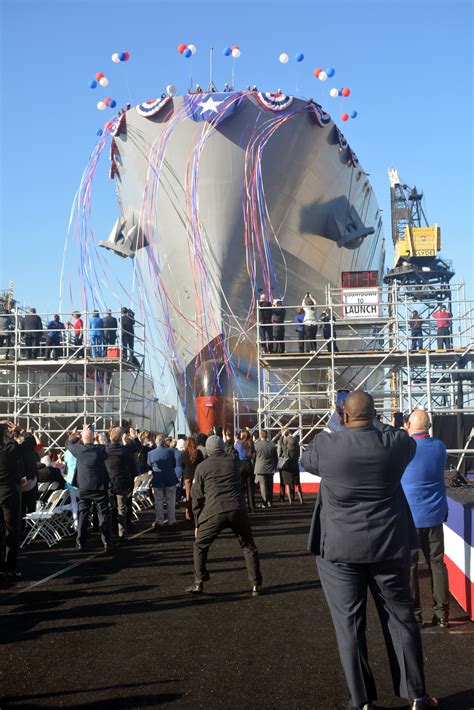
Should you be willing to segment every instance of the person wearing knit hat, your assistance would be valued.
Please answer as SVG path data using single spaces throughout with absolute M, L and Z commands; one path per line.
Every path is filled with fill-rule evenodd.
M 207 564 L 208 551 L 212 543 L 224 529 L 230 528 L 239 541 L 244 556 L 251 585 L 252 596 L 258 596 L 263 593 L 258 551 L 254 541 L 247 513 L 239 471 L 238 462 L 234 456 L 226 454 L 224 441 L 220 436 L 210 435 L 206 442 L 207 458 L 197 466 L 191 490 L 192 507 L 195 523 L 194 564 L 195 581 L 186 591 L 193 594 L 202 594 L 204 582 L 210 579 Z

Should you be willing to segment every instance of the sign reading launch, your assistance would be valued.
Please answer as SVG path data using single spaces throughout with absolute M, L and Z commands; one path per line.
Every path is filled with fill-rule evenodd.
M 345 320 L 356 319 L 363 319 L 378 318 L 380 314 L 380 293 L 378 288 L 360 288 L 356 289 L 348 288 L 342 290 L 342 315 Z

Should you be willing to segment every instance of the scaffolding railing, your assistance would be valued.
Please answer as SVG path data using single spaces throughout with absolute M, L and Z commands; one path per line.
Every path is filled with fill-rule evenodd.
M 130 417 L 144 425 L 147 419 L 146 410 L 150 402 L 155 399 L 145 372 L 146 340 L 144 324 L 136 320 L 131 312 L 124 307 L 119 313 L 107 312 L 108 322 L 101 321 L 96 311 L 68 314 L 36 313 L 33 308 L 27 312 L 17 309 L 10 311 L 4 307 L 0 315 L 0 419 L 10 419 L 27 430 L 42 431 L 50 448 L 62 445 L 68 431 L 80 424 L 93 424 L 97 432 L 102 432 Z
M 283 428 L 298 430 L 302 442 L 307 441 L 318 430 L 325 426 L 334 410 L 338 390 L 366 389 L 373 395 L 379 414 L 388 422 L 396 411 L 407 413 L 418 407 L 426 410 L 433 416 L 465 414 L 474 415 L 474 303 L 466 298 L 464 283 L 439 286 L 429 299 L 424 289 L 415 285 L 405 286 L 394 283 L 374 289 L 378 298 L 371 305 L 372 315 L 353 318 L 346 304 L 354 302 L 357 292 L 327 287 L 325 303 L 283 306 L 279 303 L 258 306 L 256 316 L 258 375 L 258 396 L 256 402 L 234 397 L 234 427 L 239 429 L 251 422 L 252 426 L 267 429 L 275 440 Z M 446 323 L 441 329 L 438 313 L 443 302 L 447 307 Z

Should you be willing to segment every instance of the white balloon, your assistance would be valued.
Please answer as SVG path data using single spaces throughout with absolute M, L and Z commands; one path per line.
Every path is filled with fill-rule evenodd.
M 103 77 L 99 80 L 99 84 L 103 87 L 104 87 L 108 86 L 109 82 L 109 80 L 105 77 Z
M 176 88 L 174 85 L 170 84 L 171 85 L 167 85 L 166 90 L 167 94 L 170 96 L 174 96 L 176 93 Z
M 112 61 L 115 63 L 119 63 L 120 61 L 119 55 L 118 53 L 114 53 L 112 56 Z
M 238 58 L 241 56 L 241 52 L 240 49 L 236 48 L 235 47 L 232 51 L 232 57 L 234 58 Z
M 288 54 L 284 53 L 283 53 L 279 55 L 279 60 L 282 64 L 286 64 L 289 60 L 289 58 Z
M 329 93 L 331 97 L 337 97 L 339 92 L 337 88 L 332 88 Z
M 191 51 L 193 55 L 195 54 L 197 50 L 196 46 L 195 46 L 191 44 L 187 45 L 187 47 L 190 51 Z
M 327 73 L 325 71 L 321 71 L 319 74 L 319 77 L 318 77 L 320 81 L 326 81 L 328 77 Z
M 99 101 L 97 104 L 97 109 L 101 111 L 105 110 L 106 106 L 106 105 L 103 101 Z

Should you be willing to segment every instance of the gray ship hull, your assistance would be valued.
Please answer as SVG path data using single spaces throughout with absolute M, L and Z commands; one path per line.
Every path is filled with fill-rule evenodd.
M 227 396 L 231 388 L 246 396 L 256 389 L 251 362 L 255 337 L 254 305 L 258 286 L 294 307 L 309 290 L 318 303 L 324 303 L 326 285 L 340 287 L 341 271 L 383 269 L 383 238 L 380 211 L 367 176 L 336 126 L 318 108 L 315 120 L 312 104 L 295 99 L 289 112 L 278 114 L 263 107 L 253 92 L 248 93 L 233 116 L 217 124 L 192 120 L 185 112 L 181 96 L 169 101 L 157 115 L 145 118 L 133 108 L 125 113 L 113 142 L 111 156 L 122 217 L 105 246 L 132 255 L 143 280 L 149 312 L 154 314 L 168 347 L 167 355 L 183 398 L 186 380 L 192 394 L 207 396 Z M 228 373 L 221 380 L 210 377 L 205 361 L 213 361 L 215 372 Z M 265 141 L 255 138 L 259 131 L 269 133 Z M 262 259 L 260 251 L 266 247 L 269 253 Z

